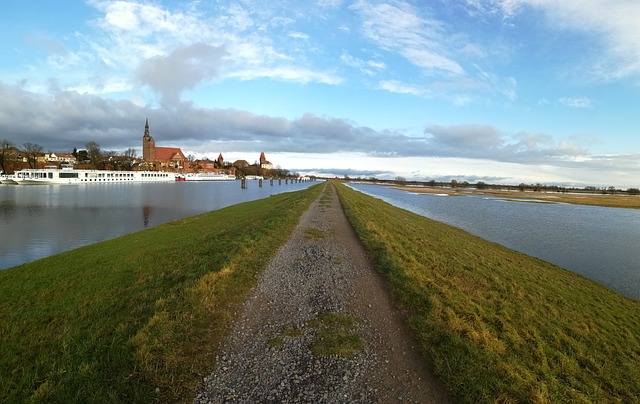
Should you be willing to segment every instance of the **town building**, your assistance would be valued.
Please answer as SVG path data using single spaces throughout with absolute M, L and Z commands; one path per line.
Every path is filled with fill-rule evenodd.
M 269 170 L 273 169 L 273 165 L 271 162 L 267 161 L 265 156 L 264 152 L 261 152 L 259 161 L 260 167 L 260 168 Z
M 156 147 L 154 138 L 150 135 L 148 119 L 147 117 L 142 143 L 143 155 L 143 159 L 146 164 L 154 166 L 158 165 L 161 168 L 182 169 L 187 159 L 180 148 L 162 147 Z
M 74 164 L 76 163 L 76 158 L 73 154 L 69 153 L 46 153 L 44 156 L 44 161 L 47 162 Z

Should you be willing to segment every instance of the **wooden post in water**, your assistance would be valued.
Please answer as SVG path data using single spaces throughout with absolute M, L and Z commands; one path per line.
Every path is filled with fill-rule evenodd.
M 259 180 L 259 187 L 261 188 L 263 185 L 263 180 L 261 177 Z
M 243 177 L 241 180 L 241 189 L 246 189 L 247 187 L 246 178 Z
M 270 181 L 270 186 L 273 186 L 273 178 L 271 178 Z
M 278 185 L 281 185 L 281 178 L 279 178 L 278 181 Z

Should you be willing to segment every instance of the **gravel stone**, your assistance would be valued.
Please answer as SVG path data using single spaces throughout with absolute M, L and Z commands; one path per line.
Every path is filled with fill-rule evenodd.
M 390 298 L 347 219 L 333 185 L 327 182 L 323 193 L 302 216 L 290 239 L 277 253 L 246 300 L 241 315 L 234 323 L 210 374 L 196 393 L 194 403 L 355 403 L 390 402 L 445 403 L 449 401 L 443 388 L 428 370 L 403 322 L 402 314 L 394 310 Z M 338 313 L 356 319 L 353 332 L 365 341 L 364 347 L 351 356 L 313 354 L 312 348 L 318 337 L 318 317 L 326 313 Z

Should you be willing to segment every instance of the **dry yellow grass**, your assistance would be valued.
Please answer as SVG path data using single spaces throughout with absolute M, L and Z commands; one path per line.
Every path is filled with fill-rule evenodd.
M 640 209 L 640 196 L 585 193 L 534 192 L 530 191 L 526 192 L 510 190 L 480 190 L 460 188 L 440 187 L 394 187 L 394 188 L 410 192 L 421 193 L 446 194 L 452 196 L 475 195 L 485 195 L 493 197 L 526 202 L 549 203 L 565 203 L 596 206 L 621 208 Z

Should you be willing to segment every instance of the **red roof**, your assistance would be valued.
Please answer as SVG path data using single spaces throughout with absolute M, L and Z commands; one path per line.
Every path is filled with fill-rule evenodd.
M 181 159 L 185 160 L 186 158 L 182 152 L 180 148 L 160 147 L 155 147 L 155 154 L 156 160 L 164 160 Z

